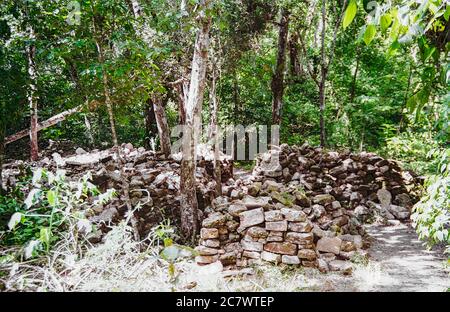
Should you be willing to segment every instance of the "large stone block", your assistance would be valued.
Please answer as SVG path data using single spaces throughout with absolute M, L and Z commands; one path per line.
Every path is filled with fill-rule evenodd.
M 314 237 L 312 233 L 304 233 L 292 232 L 288 232 L 286 235 L 286 241 L 296 244 L 303 245 L 311 244 L 313 243 L 313 239 Z
M 264 222 L 264 212 L 263 208 L 258 208 L 256 209 L 251 210 L 243 212 L 242 211 L 239 215 L 240 219 L 240 228 L 246 228 L 255 225 L 260 224 Z
M 282 262 L 281 261 L 281 255 L 265 251 L 264 250 L 261 254 L 261 259 L 265 261 L 276 263 Z
M 265 225 L 266 230 L 273 231 L 287 231 L 288 225 L 286 220 L 282 220 L 284 221 L 266 222 Z
M 214 239 L 219 237 L 219 232 L 217 228 L 202 228 L 200 234 L 200 235 L 202 239 Z
M 299 210 L 292 209 L 286 208 L 282 208 L 281 211 L 287 221 L 296 222 L 302 222 L 306 221 L 307 217 L 305 213 L 303 211 Z
M 340 252 L 342 241 L 340 238 L 336 237 L 331 237 L 333 238 L 328 237 L 324 237 L 320 239 L 319 240 L 316 247 L 318 251 L 325 252 L 329 252 L 338 255 Z
M 271 242 L 264 245 L 264 250 L 270 252 L 279 254 L 290 255 L 295 255 L 297 250 L 297 246 L 295 244 L 287 242 Z

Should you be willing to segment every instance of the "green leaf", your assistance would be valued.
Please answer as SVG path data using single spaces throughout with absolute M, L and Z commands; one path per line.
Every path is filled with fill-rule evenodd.
M 22 218 L 24 215 L 22 213 L 18 212 L 15 212 L 11 217 L 8 223 L 8 226 L 9 230 L 13 230 L 17 225 L 17 224 L 21 222 Z
M 364 34 L 364 35 L 363 39 L 367 46 L 368 45 L 372 42 L 376 34 L 376 26 L 372 24 L 373 25 L 368 25 Z
M 345 11 L 343 21 L 343 28 L 346 29 L 352 22 L 356 15 L 357 11 L 357 7 L 356 0 L 351 0 Z
M 50 228 L 44 227 L 46 228 L 41 228 L 40 232 L 40 236 L 39 240 L 46 245 L 47 249 L 48 248 L 50 243 L 51 233 L 49 229 Z
M 380 19 L 380 23 L 381 29 L 383 32 L 386 31 L 391 24 L 392 22 L 392 18 L 390 14 L 388 13 L 383 15 L 382 15 Z
M 447 22 L 449 20 L 450 14 L 450 5 L 447 5 L 446 8 L 446 10 L 444 14 L 444 18 Z
M 50 206 L 54 207 L 56 205 L 57 199 L 56 193 L 52 190 L 49 190 L 47 193 L 47 199 Z

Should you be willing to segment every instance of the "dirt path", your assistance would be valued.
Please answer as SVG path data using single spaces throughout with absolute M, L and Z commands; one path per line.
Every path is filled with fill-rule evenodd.
M 373 243 L 369 251 L 372 264 L 380 264 L 381 277 L 378 282 L 373 285 L 372 290 L 377 291 L 442 291 L 450 287 L 450 282 L 449 271 L 444 267 L 446 259 L 443 254 L 443 250 L 437 249 L 428 251 L 419 240 L 413 228 L 406 224 L 402 224 L 397 226 L 383 226 L 375 225 L 367 226 L 368 233 L 373 237 Z

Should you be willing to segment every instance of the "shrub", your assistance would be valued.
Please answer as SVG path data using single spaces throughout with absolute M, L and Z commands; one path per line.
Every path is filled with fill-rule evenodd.
M 7 230 L 2 233 L 5 242 L 10 245 L 19 244 L 24 246 L 24 255 L 25 259 L 31 258 L 41 251 L 49 251 L 52 245 L 63 238 L 73 243 L 76 249 L 79 235 L 89 235 L 95 228 L 87 218 L 93 207 L 107 203 L 116 194 L 112 188 L 105 193 L 100 193 L 95 185 L 89 182 L 91 175 L 87 174 L 77 181 L 68 181 L 63 170 L 59 170 L 55 173 L 38 168 L 34 173 L 30 184 L 31 189 L 23 203 L 9 202 L 14 208 L 6 208 L 15 210 L 7 225 Z
M 411 218 L 420 238 L 427 241 L 430 246 L 440 243 L 446 244 L 446 252 L 450 254 L 450 235 L 449 231 L 450 223 L 450 151 L 446 150 L 440 158 L 439 174 L 428 177 L 425 183 L 426 191 L 424 195 L 421 199 L 415 206 Z

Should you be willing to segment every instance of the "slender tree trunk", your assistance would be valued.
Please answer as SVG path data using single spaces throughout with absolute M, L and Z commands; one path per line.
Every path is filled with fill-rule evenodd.
M 144 109 L 145 121 L 146 133 L 145 146 L 146 148 L 150 148 L 150 139 L 153 138 L 158 135 L 158 129 L 157 127 L 155 114 L 153 102 L 150 96 L 146 103 Z
M 194 240 L 197 230 L 197 216 L 198 204 L 196 196 L 195 174 L 196 168 L 196 149 L 200 133 L 201 121 L 201 111 L 203 99 L 208 56 L 209 40 L 209 34 L 211 18 L 206 16 L 209 5 L 209 0 L 201 0 L 200 5 L 201 11 L 199 15 L 200 19 L 200 29 L 198 30 L 192 63 L 192 68 L 188 99 L 186 106 L 186 125 L 183 134 L 183 158 L 181 164 L 181 197 L 180 201 L 181 211 L 181 226 L 184 238 Z
M 353 76 L 351 88 L 350 93 L 350 102 L 353 102 L 354 98 L 355 98 L 356 88 L 357 77 L 359 69 L 360 60 L 359 53 L 359 47 L 357 48 L 356 61 L 356 67 Z
M 186 110 L 185 108 L 187 100 L 187 95 L 189 91 L 188 82 L 183 79 L 185 78 L 181 78 L 181 79 L 177 81 L 172 84 L 174 87 L 176 91 L 178 104 L 179 122 L 180 125 L 184 125 L 186 121 Z
M 158 129 L 160 140 L 161 150 L 167 158 L 171 153 L 170 131 L 168 126 L 167 119 L 164 107 L 163 107 L 161 98 L 158 96 L 153 96 L 152 100 L 154 107 L 154 111 Z
M 326 0 L 322 0 L 322 21 L 321 44 L 321 78 L 319 86 L 319 99 L 320 121 L 320 144 L 323 148 L 326 144 L 325 115 L 324 117 L 325 111 L 326 100 L 325 98 L 326 86 L 326 82 L 327 74 L 328 70 L 326 62 L 325 47 L 326 25 Z
M 33 42 L 27 48 L 28 67 L 28 71 L 30 82 L 28 92 L 28 100 L 29 104 L 31 121 L 30 122 L 30 141 L 31 159 L 35 162 L 38 158 L 39 149 L 38 146 L 38 114 L 37 91 L 37 73 L 35 61 L 36 48 Z M 30 40 L 34 41 L 35 35 L 33 28 L 30 27 L 29 30 L 30 36 Z
M 156 95 L 157 96 L 153 96 L 152 100 L 154 107 L 153 109 L 156 121 L 160 139 L 161 146 L 161 150 L 166 157 L 170 155 L 171 146 L 170 141 L 170 134 L 166 114 L 160 97 Z M 135 30 L 138 36 L 140 36 L 146 44 L 151 44 L 147 38 L 142 34 L 148 33 L 147 29 L 149 28 L 148 24 L 144 22 L 144 24 L 140 27 L 135 26 Z M 135 0 L 131 0 L 131 5 L 135 18 L 142 18 L 143 14 L 139 1 Z
M 112 138 L 114 146 L 118 147 L 118 142 L 115 124 L 112 103 L 108 83 L 109 85 L 109 80 L 105 65 L 105 61 L 104 50 L 101 42 L 101 38 L 102 34 L 98 32 L 96 23 L 94 15 L 93 20 L 94 36 L 98 54 L 98 59 L 102 72 L 103 86 L 104 96 L 110 123 Z
M 75 88 L 78 93 L 81 94 L 83 99 L 87 106 L 88 102 L 88 98 L 83 90 L 82 86 L 81 85 L 78 73 L 78 71 L 75 64 L 71 59 L 66 57 L 64 60 L 69 68 L 70 78 L 71 76 L 72 81 L 75 85 Z M 87 115 L 85 113 L 84 117 L 84 121 L 86 129 L 86 136 L 88 140 L 90 146 L 94 146 L 94 137 L 92 133 L 92 127 L 89 119 Z
M 221 173 L 220 150 L 220 140 L 218 122 L 218 116 L 219 104 L 217 100 L 216 91 L 216 75 L 215 64 L 213 64 L 211 84 L 210 93 L 210 106 L 211 112 L 210 129 L 211 131 L 210 135 L 210 139 L 213 143 L 214 157 L 214 176 L 216 183 L 216 196 L 222 196 L 222 182 Z
M 298 37 L 298 36 L 297 32 L 295 33 L 290 36 L 289 43 L 290 68 L 290 70 L 291 76 L 296 78 L 300 76 L 302 73 L 301 65 L 299 61 Z
M 5 146 L 4 142 L 5 136 L 5 127 L 2 123 L 2 125 L 0 125 L 0 195 L 2 195 L 6 192 L 5 191 L 3 188 L 2 170 L 4 159 Z
M 413 72 L 413 67 L 411 63 L 408 77 L 407 87 L 405 91 L 404 99 L 403 104 L 401 110 L 401 117 L 397 133 L 400 133 L 402 130 L 404 126 L 404 116 L 403 111 L 407 104 L 408 99 L 409 97 L 409 93 L 411 85 L 411 81 Z
M 284 89 L 284 75 L 286 59 L 286 51 L 288 31 L 289 21 L 289 11 L 283 8 L 281 11 L 281 18 L 279 24 L 278 51 L 276 68 L 275 69 L 272 79 L 271 87 L 273 95 L 272 106 L 272 123 L 280 126 L 281 120 L 282 100 Z

